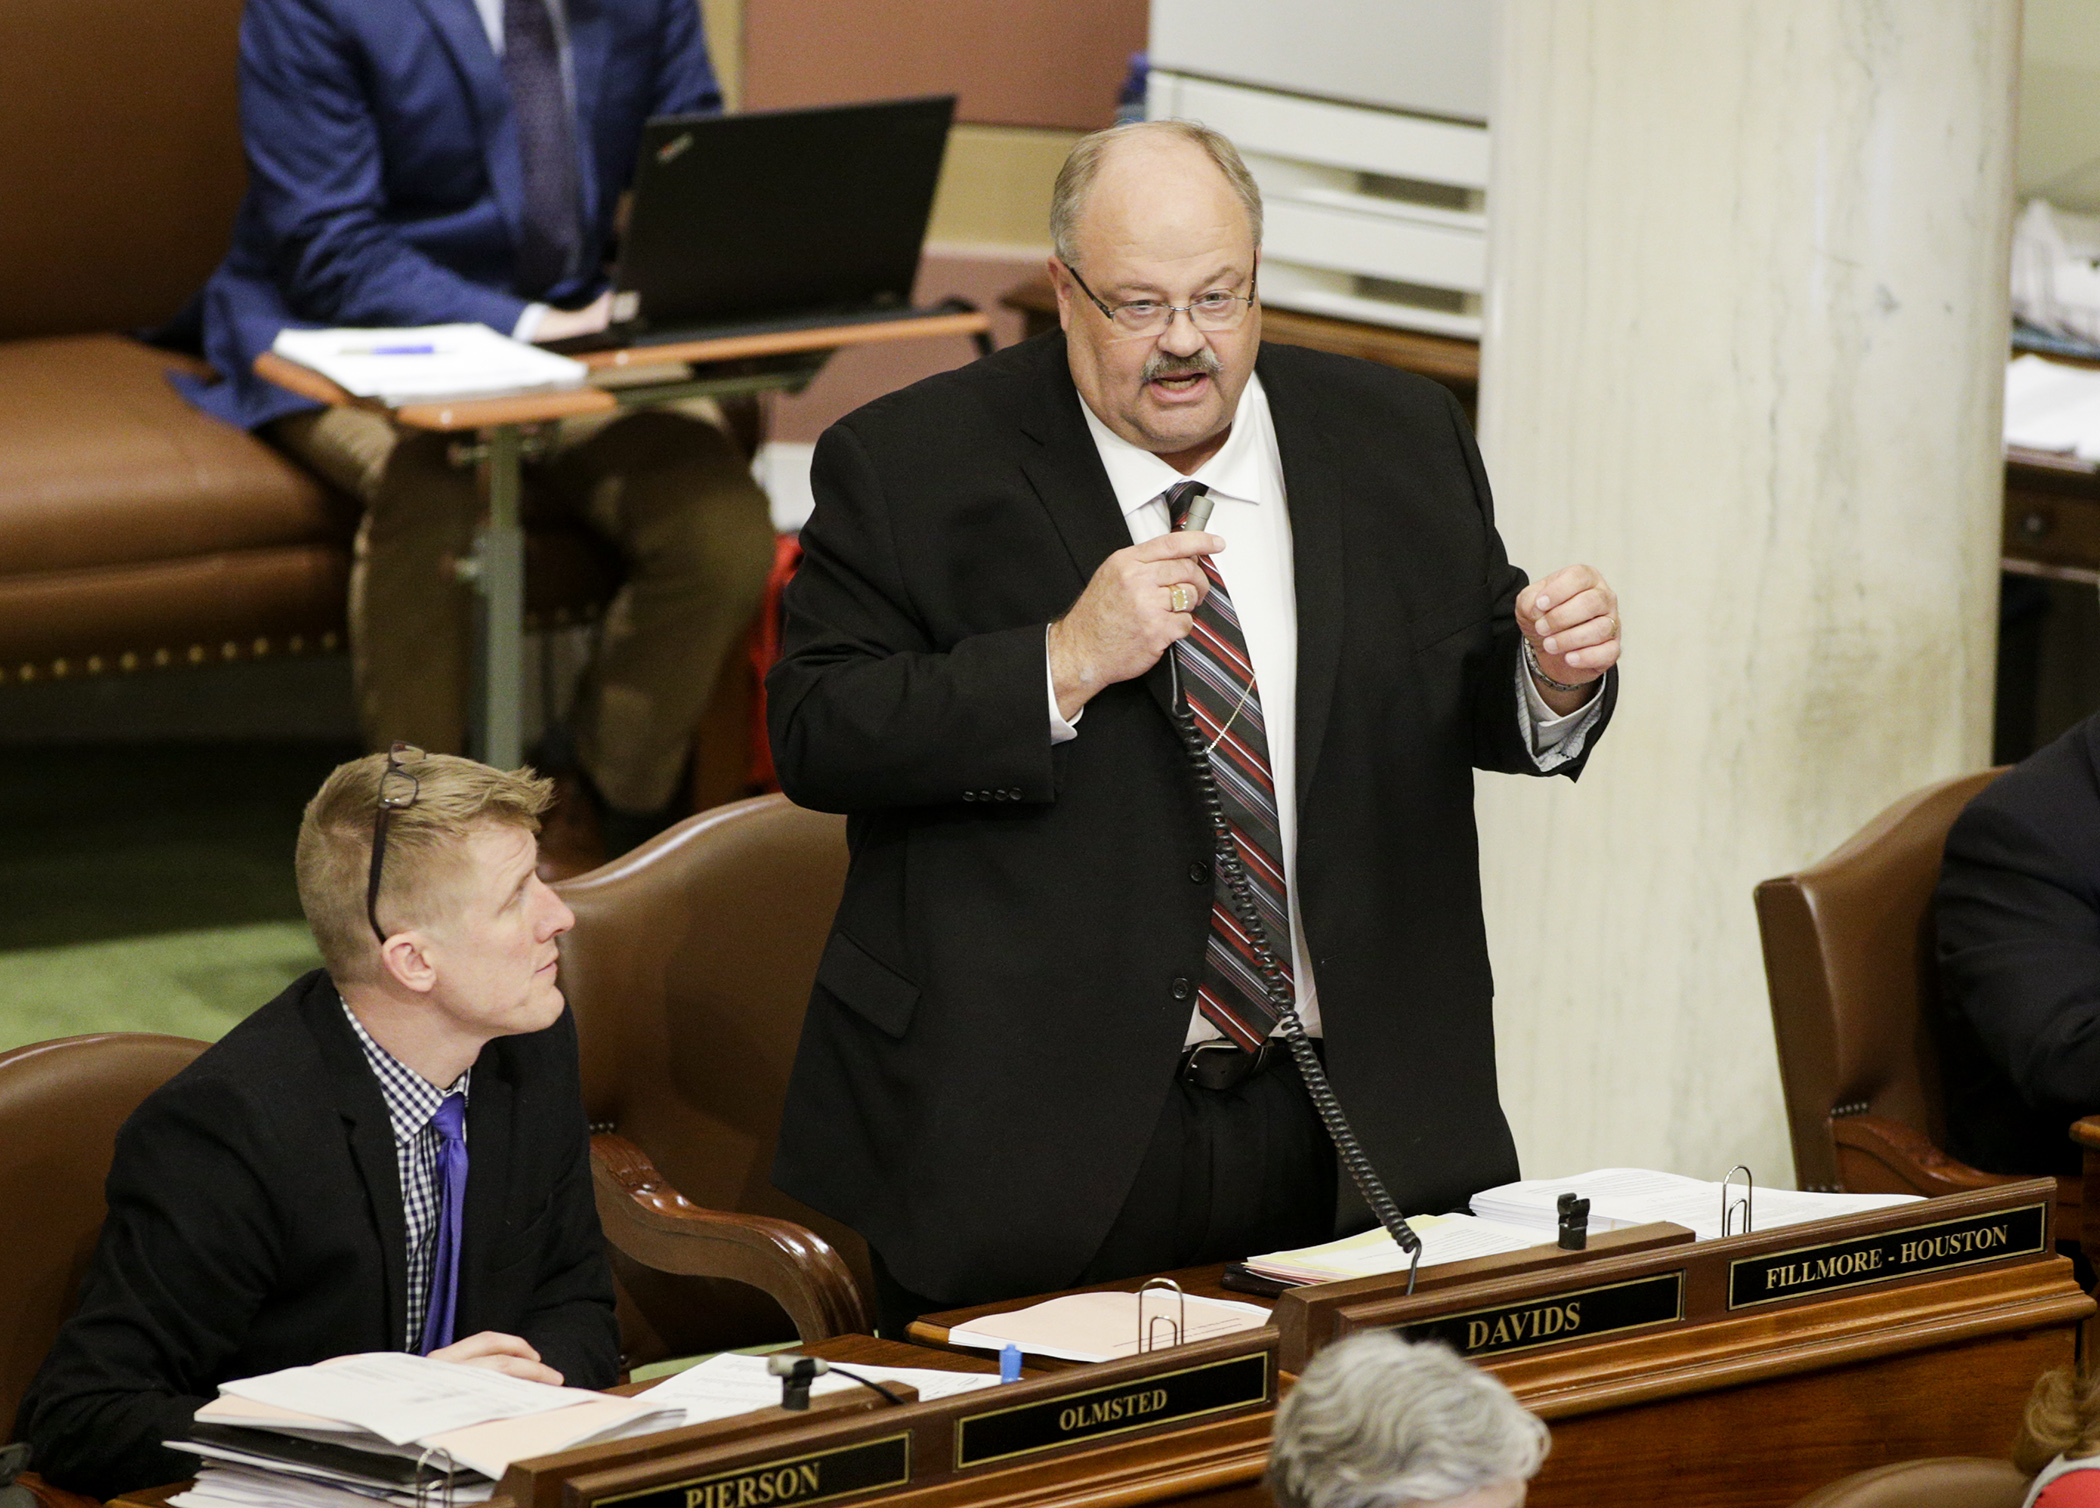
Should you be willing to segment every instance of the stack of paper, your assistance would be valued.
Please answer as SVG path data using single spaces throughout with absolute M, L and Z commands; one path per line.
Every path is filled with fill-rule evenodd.
M 1257 1305 L 1152 1290 L 1142 1295 L 1125 1291 L 1066 1295 L 1017 1310 L 984 1317 L 947 1333 L 951 1343 L 997 1351 L 1012 1343 L 1026 1353 L 1082 1362 L 1098 1362 L 1137 1355 L 1141 1352 L 1256 1329 L 1268 1322 L 1270 1311 Z
M 1567 1178 L 1520 1181 L 1485 1190 L 1470 1200 L 1473 1213 L 1494 1221 L 1550 1233 L 1558 1230 L 1557 1198 L 1568 1191 L 1590 1200 L 1589 1227 L 1594 1232 L 1662 1221 L 1688 1227 L 1701 1241 L 1722 1235 L 1723 1185 L 1669 1173 L 1636 1169 L 1602 1169 Z M 1918 1200 L 1915 1195 L 1813 1193 L 1759 1187 L 1753 1195 L 1753 1229 L 1758 1231 L 1888 1207 Z M 1727 1190 L 1731 1203 L 1742 1199 L 1741 1184 Z M 1743 1234 L 1740 1210 L 1736 1212 L 1732 1234 Z
M 2007 368 L 2004 416 L 2004 443 L 2009 447 L 2072 456 L 2089 463 L 2100 462 L 2100 370 L 2054 362 L 2030 353 L 2013 359 Z
M 483 1501 L 512 1461 L 592 1441 L 683 1424 L 683 1414 L 647 1401 L 531 1382 L 479 1368 L 399 1352 L 346 1357 L 223 1384 L 220 1396 L 199 1410 L 190 1439 L 165 1442 L 204 1459 L 196 1487 L 170 1502 L 186 1508 L 258 1502 L 333 1503 L 343 1499 L 414 1503 L 419 1489 L 448 1488 L 455 1501 Z
M 277 355 L 322 374 L 356 397 L 373 398 L 391 406 L 420 401 L 451 401 L 578 388 L 590 375 L 583 363 L 504 336 L 482 325 L 463 323 L 425 327 L 386 329 L 281 330 L 272 347 Z
M 1245 1265 L 1262 1276 L 1295 1284 L 1338 1281 L 1409 1270 L 1411 1259 L 1381 1227 L 1358 1235 L 1311 1247 L 1249 1258 Z M 1422 1241 L 1421 1268 L 1550 1244 L 1553 1238 L 1529 1227 L 1506 1224 L 1462 1214 L 1411 1216 L 1408 1222 Z

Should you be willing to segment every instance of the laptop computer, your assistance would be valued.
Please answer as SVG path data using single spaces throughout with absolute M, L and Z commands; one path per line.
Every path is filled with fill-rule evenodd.
M 645 346 L 910 316 L 910 299 L 955 103 L 953 95 L 904 100 L 720 116 L 663 116 L 645 125 L 628 224 L 615 271 L 614 325 L 605 333 L 551 344 L 558 352 Z

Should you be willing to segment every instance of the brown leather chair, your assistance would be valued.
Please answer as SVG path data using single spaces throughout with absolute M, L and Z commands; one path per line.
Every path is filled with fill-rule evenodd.
M 1971 1457 L 1950 1457 L 1914 1460 L 1881 1466 L 1848 1476 L 1798 1500 L 1793 1508 L 2020 1508 L 2031 1480 L 2005 1461 Z
M 45 1041 L 0 1054 L 0 1207 L 15 1212 L 0 1250 L 0 1438 L 4 1438 L 27 1388 L 76 1300 L 78 1285 L 105 1217 L 104 1187 L 117 1130 L 144 1098 L 202 1053 L 204 1042 L 145 1033 L 107 1033 Z M 46 1502 L 85 1501 L 29 1481 Z
M 563 950 L 562 985 L 577 1015 L 601 1213 L 621 1286 L 623 1333 L 630 1364 L 728 1346 L 866 1330 L 867 1257 L 858 1237 L 772 1188 L 770 1175 L 787 1083 L 809 992 L 842 888 L 847 860 L 843 818 L 806 811 L 775 794 L 743 801 L 692 817 L 624 859 L 557 887 L 577 917 Z
M 1967 1166 L 1943 1152 L 1944 1110 L 1931 1020 L 1938 989 L 1931 902 L 1948 831 L 1965 805 L 2000 772 L 1991 770 L 1945 780 L 1903 797 L 1826 858 L 1802 871 L 1759 884 L 1755 896 L 1797 1175 L 1802 1189 L 1946 1194 L 2013 1180 Z M 2080 1236 L 2078 1179 L 2059 1179 L 2056 1235 L 2067 1242 Z

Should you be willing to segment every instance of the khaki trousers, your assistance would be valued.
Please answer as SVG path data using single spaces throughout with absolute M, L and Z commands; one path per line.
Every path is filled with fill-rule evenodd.
M 547 452 L 525 468 L 523 511 L 528 522 L 564 516 L 582 520 L 617 545 L 627 565 L 627 580 L 611 603 L 568 721 L 585 771 L 612 806 L 635 813 L 658 811 L 672 799 L 698 718 L 722 668 L 761 605 L 774 547 L 767 503 L 735 446 L 719 427 L 689 413 L 661 409 L 560 422 Z M 265 427 L 268 439 L 364 505 L 350 584 L 349 623 L 360 723 L 370 748 L 400 739 L 437 753 L 462 751 L 470 676 L 473 594 L 452 570 L 469 552 L 481 505 L 474 471 L 450 464 L 451 436 L 399 430 L 376 412 L 339 406 L 289 417 Z

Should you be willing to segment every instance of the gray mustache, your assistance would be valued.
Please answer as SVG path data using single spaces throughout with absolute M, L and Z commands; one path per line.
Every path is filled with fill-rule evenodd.
M 1164 378 L 1202 373 L 1214 376 L 1221 374 L 1222 364 L 1213 352 L 1206 347 L 1188 356 L 1177 356 L 1169 353 L 1155 352 L 1146 362 L 1141 373 L 1141 381 L 1148 382 Z

